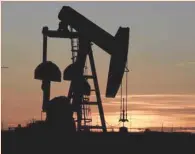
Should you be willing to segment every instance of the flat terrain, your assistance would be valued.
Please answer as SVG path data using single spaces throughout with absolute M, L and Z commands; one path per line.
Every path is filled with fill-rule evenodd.
M 66 153 L 70 154 L 75 153 L 113 153 L 117 153 L 124 154 L 122 153 L 135 154 L 161 154 L 159 153 L 168 154 L 176 154 L 180 153 L 185 154 L 195 154 L 195 134 L 187 133 L 168 133 L 158 132 L 136 133 L 116 133 L 118 132 L 110 133 L 89 133 L 85 132 L 77 133 L 70 133 L 58 131 L 40 130 L 21 129 L 17 131 L 2 131 L 2 154 L 50 154 L 57 154 Z

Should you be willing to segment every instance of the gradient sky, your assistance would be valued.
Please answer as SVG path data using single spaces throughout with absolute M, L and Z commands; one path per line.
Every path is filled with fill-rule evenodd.
M 129 100 L 134 113 L 139 109 L 139 116 L 143 116 L 146 111 L 152 112 L 154 121 L 158 121 L 160 116 L 162 117 L 168 114 L 173 118 L 175 113 L 181 113 L 190 118 L 183 120 L 182 125 L 186 120 L 188 126 L 195 126 L 194 106 L 195 98 L 191 97 L 195 92 L 195 70 L 193 69 L 195 64 L 195 46 L 194 42 L 195 38 L 195 22 L 194 18 L 195 12 L 195 2 L 1 2 L 2 6 L 2 30 L 2 43 L 2 53 L 2 64 L 10 68 L 1 70 L 2 74 L 2 120 L 8 123 L 21 123 L 28 120 L 33 117 L 40 118 L 40 112 L 42 100 L 41 82 L 33 79 L 34 71 L 35 67 L 42 61 L 42 27 L 46 25 L 51 29 L 57 29 L 59 23 L 57 16 L 63 5 L 69 5 L 114 36 L 119 26 L 131 28 L 128 62 L 130 71 L 128 78 L 129 94 L 139 94 L 139 100 L 142 104 L 137 103 L 132 99 Z M 62 71 L 71 63 L 70 40 L 54 39 L 50 39 L 48 43 L 48 59 L 56 63 Z M 93 47 L 101 93 L 105 93 L 109 60 L 109 55 L 95 45 Z M 52 97 L 60 95 L 66 95 L 68 88 L 68 81 L 61 83 L 53 83 L 51 93 Z M 116 115 L 119 110 L 112 105 L 112 109 L 105 106 L 105 111 L 110 112 Z M 163 94 L 162 100 L 164 102 L 155 104 L 156 95 Z M 167 100 L 170 94 L 181 103 L 176 104 Z M 153 96 L 149 102 L 148 102 L 144 96 L 149 94 Z M 165 109 L 167 104 L 172 105 L 172 109 Z M 109 118 L 111 123 L 114 118 Z M 181 101 L 181 97 L 187 99 Z M 151 107 L 146 107 L 148 103 Z M 178 111 L 178 106 L 182 106 Z M 162 118 L 161 121 L 166 120 Z

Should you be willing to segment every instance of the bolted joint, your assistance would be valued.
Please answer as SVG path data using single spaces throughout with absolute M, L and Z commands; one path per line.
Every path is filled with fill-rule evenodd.
M 68 31 L 68 24 L 64 22 L 60 22 L 59 24 L 58 31 Z
M 45 35 L 47 34 L 48 30 L 49 30 L 47 26 L 44 26 L 42 29 L 42 34 Z

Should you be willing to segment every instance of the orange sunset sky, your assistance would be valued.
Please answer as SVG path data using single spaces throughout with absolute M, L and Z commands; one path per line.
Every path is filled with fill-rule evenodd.
M 1 119 L 5 127 L 9 125 L 20 123 L 24 124 L 33 118 L 37 119 L 41 119 L 42 94 L 40 81 L 34 79 L 34 70 L 42 59 L 42 27 L 46 25 L 51 29 L 58 29 L 58 13 L 63 5 L 69 5 L 108 32 L 114 36 L 119 26 L 131 28 L 129 48 L 128 63 L 130 71 L 128 75 L 128 111 L 132 127 L 142 127 L 157 126 L 161 127 L 162 122 L 164 126 L 195 127 L 195 46 L 194 42 L 195 38 L 195 23 L 194 19 L 195 11 L 195 2 L 1 2 L 1 35 L 1 58 L 1 62 L 3 66 L 8 66 L 10 69 L 1 69 Z M 120 95 L 113 99 L 104 98 L 105 93 L 109 63 L 110 59 L 109 55 L 97 46 L 93 45 L 96 66 L 107 124 L 114 125 L 118 124 L 120 104 Z M 71 48 L 70 40 L 54 39 L 49 39 L 48 44 L 48 59 L 57 64 L 62 72 L 71 62 Z M 51 98 L 61 95 L 66 95 L 70 84 L 67 80 L 60 83 L 52 83 Z M 96 110 L 93 111 L 93 122 L 97 124 Z M 128 122 L 127 126 L 131 125 Z

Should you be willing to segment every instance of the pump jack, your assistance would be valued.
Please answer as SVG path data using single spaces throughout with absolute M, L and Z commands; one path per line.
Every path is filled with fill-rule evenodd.
M 71 81 L 69 90 L 68 97 L 73 107 L 73 112 L 77 112 L 77 130 L 80 131 L 84 129 L 83 124 L 82 126 L 83 115 L 85 111 L 81 109 L 87 105 L 96 105 L 98 106 L 101 123 L 101 126 L 88 126 L 89 129 L 95 128 L 96 129 L 101 129 L 106 133 L 106 125 L 100 92 L 97 77 L 94 60 L 93 52 L 91 46 L 93 42 L 101 48 L 107 53 L 111 56 L 109 71 L 108 76 L 106 93 L 106 97 L 115 97 L 116 93 L 117 93 L 120 86 L 125 69 L 126 64 L 127 60 L 128 51 L 129 35 L 129 28 L 122 28 L 121 26 L 114 37 L 83 16 L 70 7 L 64 5 L 58 15 L 60 21 L 58 30 L 49 30 L 48 27 L 43 27 L 42 34 L 43 32 L 43 62 L 36 68 L 35 73 L 35 79 L 42 80 L 43 100 L 43 104 L 42 109 L 45 113 L 47 110 L 47 104 L 50 99 L 50 81 L 61 82 L 61 73 L 58 67 L 53 63 L 47 60 L 47 37 L 56 38 L 67 38 L 71 39 L 72 51 L 72 64 L 70 65 L 64 70 L 63 79 Z M 92 75 L 84 75 L 84 69 L 87 56 L 88 55 L 91 67 Z M 90 102 L 89 96 L 93 90 L 95 92 L 97 101 L 95 102 Z M 95 89 L 91 89 L 91 88 L 87 80 L 89 79 L 93 79 Z

